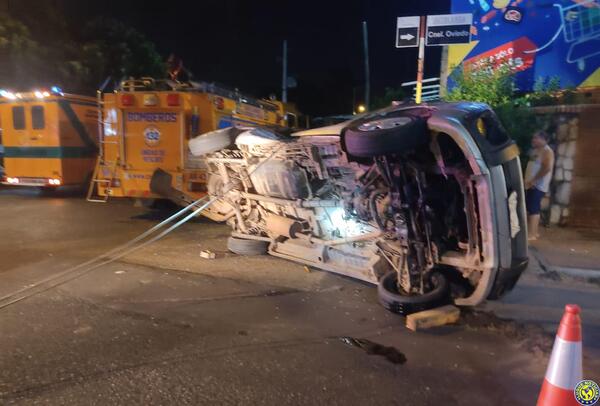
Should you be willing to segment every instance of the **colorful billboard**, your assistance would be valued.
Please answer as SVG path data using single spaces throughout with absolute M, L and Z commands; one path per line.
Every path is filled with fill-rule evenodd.
M 517 72 L 517 86 L 522 90 L 532 90 L 535 81 L 540 79 L 559 78 L 561 87 L 600 86 L 600 0 L 513 0 L 452 0 L 452 13 L 473 13 L 472 43 L 462 45 L 452 45 L 448 47 L 448 66 L 451 71 L 461 64 L 466 69 L 474 69 L 485 66 L 492 69 L 504 65 L 508 65 Z

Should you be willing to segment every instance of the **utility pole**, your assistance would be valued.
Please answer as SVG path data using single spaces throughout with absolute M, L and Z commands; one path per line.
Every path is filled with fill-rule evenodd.
M 424 66 L 425 50 L 425 39 L 426 17 L 421 15 L 420 20 L 419 40 L 418 57 L 417 76 L 416 91 L 415 100 L 416 104 L 420 104 L 422 97 L 422 87 Z
M 367 22 L 363 20 L 362 24 L 363 34 L 364 60 L 365 70 L 365 101 L 364 99 L 366 110 L 369 111 L 370 107 L 370 71 L 369 60 L 368 39 Z
M 449 51 L 448 46 L 443 46 L 442 51 L 440 71 L 440 96 L 444 96 L 447 95 L 447 86 L 449 69 L 448 64 L 448 53 Z
M 282 102 L 287 103 L 287 87 L 288 89 L 287 80 L 287 40 L 283 40 L 283 56 L 282 89 Z

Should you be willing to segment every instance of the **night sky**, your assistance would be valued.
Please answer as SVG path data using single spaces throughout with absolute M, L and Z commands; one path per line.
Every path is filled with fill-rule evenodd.
M 148 1 L 105 0 L 94 2 L 71 1 L 67 10 L 73 18 L 85 20 L 104 15 L 122 20 L 138 29 L 157 45 L 159 52 L 166 56 L 173 52 L 182 58 L 185 66 L 200 80 L 215 81 L 257 96 L 267 96 L 271 93 L 281 94 L 281 54 L 282 40 L 287 38 L 289 51 L 289 75 L 296 78 L 299 87 L 290 90 L 289 99 L 299 105 L 300 109 L 313 115 L 347 113 L 352 112 L 354 92 L 356 104 L 362 100 L 364 77 L 361 21 L 368 21 L 372 90 L 372 99 L 382 94 L 385 87 L 397 87 L 401 82 L 414 80 L 416 73 L 416 48 L 396 49 L 394 45 L 396 16 L 449 13 L 450 0 L 412 1 L 407 0 L 291 1 L 254 0 Z M 432 47 L 427 50 L 425 77 L 439 75 L 440 47 Z

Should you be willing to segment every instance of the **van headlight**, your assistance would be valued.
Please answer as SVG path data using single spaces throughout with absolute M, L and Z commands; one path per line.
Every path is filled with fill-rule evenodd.
M 481 117 L 476 120 L 476 126 L 478 131 L 481 136 L 486 137 L 487 137 L 487 127 L 485 121 Z

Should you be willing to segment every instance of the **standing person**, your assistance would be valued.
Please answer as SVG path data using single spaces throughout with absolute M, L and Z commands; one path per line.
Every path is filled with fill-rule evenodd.
M 530 240 L 535 240 L 540 236 L 538 231 L 542 199 L 549 189 L 554 163 L 554 152 L 548 145 L 548 134 L 543 131 L 539 131 L 534 134 L 531 143 L 532 147 L 525 174 L 526 206 L 528 214 L 528 231 Z

